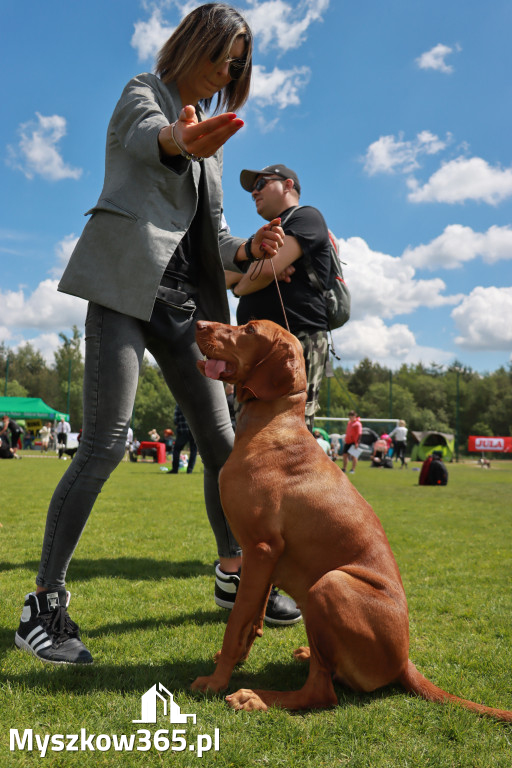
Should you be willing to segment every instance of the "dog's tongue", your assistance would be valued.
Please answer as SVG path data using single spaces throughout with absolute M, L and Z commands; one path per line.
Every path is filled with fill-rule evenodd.
M 205 363 L 205 372 L 206 376 L 215 379 L 219 379 L 221 374 L 226 368 L 226 361 L 214 359 L 208 359 Z

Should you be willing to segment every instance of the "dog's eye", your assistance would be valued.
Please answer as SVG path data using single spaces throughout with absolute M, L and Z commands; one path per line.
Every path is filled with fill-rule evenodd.
M 253 325 L 248 325 L 246 328 L 246 333 L 253 334 L 257 331 Z

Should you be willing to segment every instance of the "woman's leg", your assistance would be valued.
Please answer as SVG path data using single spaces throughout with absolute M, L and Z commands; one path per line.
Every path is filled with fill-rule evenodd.
M 67 568 L 98 494 L 111 473 L 123 458 L 127 431 L 132 413 L 145 344 L 142 322 L 97 305 L 90 304 L 86 324 L 86 348 L 83 397 L 84 403 L 83 434 L 78 450 L 70 466 L 57 486 L 49 506 L 40 567 L 36 583 L 45 590 L 64 587 Z
M 171 326 L 167 335 L 156 332 L 160 324 L 150 324 L 147 347 L 154 356 L 172 393 L 182 410 L 194 437 L 204 466 L 204 486 L 206 510 L 217 544 L 218 553 L 221 558 L 238 558 L 241 550 L 233 536 L 223 512 L 219 494 L 218 475 L 232 449 L 234 435 L 223 384 L 204 377 L 198 370 L 196 363 L 202 356 L 195 342 L 195 322 L 191 322 L 188 330 L 177 339 L 173 338 Z M 160 313 L 162 321 L 166 308 L 157 304 L 154 311 Z

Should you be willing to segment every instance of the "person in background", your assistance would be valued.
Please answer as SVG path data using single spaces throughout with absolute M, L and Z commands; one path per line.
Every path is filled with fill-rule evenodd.
M 130 455 L 130 451 L 133 441 L 133 430 L 131 426 L 129 426 L 127 432 L 125 446 L 125 453 L 123 459 L 124 461 L 128 461 Z
M 326 454 L 331 457 L 332 456 L 331 445 L 322 435 L 318 430 L 314 430 L 313 435 L 319 445 Z
M 422 464 L 419 480 L 419 485 L 428 485 L 443 486 L 448 484 L 448 472 L 443 461 L 443 455 L 442 451 L 433 451 Z
M 165 428 L 163 432 L 163 436 L 161 440 L 165 445 L 166 451 L 166 455 L 172 455 L 173 448 L 175 440 L 173 430 L 169 428 Z
M 41 448 L 42 452 L 46 453 L 48 451 L 49 445 L 51 439 L 52 431 L 52 426 L 51 422 L 47 422 L 46 424 L 42 426 L 38 433 L 41 439 Z
M 387 450 L 386 452 L 389 456 L 393 443 L 393 442 L 389 434 L 388 433 L 385 433 L 381 434 L 380 439 L 385 440 L 387 445 Z
M 290 331 L 299 339 L 303 348 L 307 379 L 307 398 L 305 416 L 307 427 L 313 432 L 314 416 L 317 409 L 320 388 L 329 354 L 328 337 L 329 326 L 325 296 L 313 285 L 306 268 L 307 258 L 323 285 L 327 285 L 331 269 L 330 241 L 327 225 L 320 211 L 312 206 L 299 206 L 301 187 L 297 173 L 282 164 L 274 164 L 259 170 L 242 170 L 240 177 L 241 186 L 250 193 L 260 216 L 270 222 L 279 216 L 285 236 L 284 244 L 273 262 L 252 265 L 244 276 L 227 273 L 227 283 L 235 296 L 241 297 L 237 309 L 237 321 L 240 326 L 252 319 L 269 319 L 286 328 L 286 322 L 274 277 L 274 270 L 281 280 L 280 291 Z
M 177 474 L 179 470 L 181 452 L 186 445 L 189 444 L 189 455 L 186 473 L 188 474 L 192 473 L 196 462 L 197 454 L 197 446 L 188 424 L 178 404 L 176 404 L 174 414 L 174 421 L 176 428 L 176 437 L 173 448 L 173 454 L 171 474 Z
M 5 436 L 8 442 L 8 437 L 7 433 L 10 432 L 10 447 L 14 458 L 20 458 L 17 453 L 18 443 L 23 432 L 23 430 L 20 425 L 18 425 L 16 421 L 7 415 L 4 415 L 2 421 L 2 425 L 0 425 L 0 434 Z
M 351 450 L 357 451 L 362 433 L 362 425 L 358 415 L 355 411 L 349 411 L 349 420 L 347 425 L 345 439 L 343 449 L 343 472 L 346 472 L 349 456 L 350 456 L 352 463 L 350 473 L 354 473 L 358 461 L 358 457 Z
M 63 415 L 59 421 L 56 427 L 56 439 L 58 450 L 58 456 L 60 460 L 65 456 L 65 451 L 67 447 L 68 437 L 71 431 L 70 424 L 65 419 Z
M 393 429 L 389 435 L 393 442 L 394 448 L 394 454 L 395 462 L 400 459 L 401 463 L 401 468 L 407 466 L 405 457 L 407 442 L 407 436 L 408 432 L 405 420 L 399 420 L 398 426 Z
M 388 451 L 388 444 L 384 434 L 374 442 L 371 463 L 371 467 L 382 467 Z
M 69 595 L 65 587 L 68 566 L 96 499 L 107 479 L 122 459 L 145 350 L 151 351 L 176 402 L 180 404 L 197 442 L 203 462 L 206 513 L 215 536 L 221 572 L 236 579 L 241 563 L 241 550 L 225 518 L 219 496 L 218 475 L 232 448 L 234 437 L 222 382 L 203 377 L 196 366 L 200 353 L 194 339 L 197 318 L 229 323 L 229 310 L 223 269 L 238 271 L 250 259 L 274 258 L 284 240 L 277 220 L 259 229 L 246 250 L 244 240 L 230 236 L 222 214 L 222 147 L 244 125 L 233 110 L 241 109 L 249 94 L 252 64 L 252 31 L 238 11 L 223 3 L 208 3 L 189 12 L 159 51 L 155 72 L 137 75 L 125 86 L 107 128 L 104 187 L 61 278 L 58 290 L 88 300 L 85 340 L 83 436 L 77 454 L 56 489 L 49 505 L 36 591 L 27 594 L 15 641 L 19 648 L 51 663 L 89 664 L 93 659 L 68 613 Z M 272 611 L 300 613 L 292 600 L 283 597 L 284 604 L 267 603 L 265 617 Z M 230 110 L 206 119 L 204 115 L 215 98 L 214 108 Z M 237 590 L 230 583 L 229 598 L 233 607 Z
M 333 460 L 336 460 L 340 456 L 342 451 L 343 437 L 340 433 L 332 433 L 329 435 L 330 441 Z

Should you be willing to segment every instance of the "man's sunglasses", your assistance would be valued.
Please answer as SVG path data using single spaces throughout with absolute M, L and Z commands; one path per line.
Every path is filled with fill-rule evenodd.
M 252 189 L 252 192 L 258 192 L 262 190 L 266 186 L 268 182 L 275 180 L 283 181 L 284 179 L 281 177 L 261 177 L 255 184 Z

